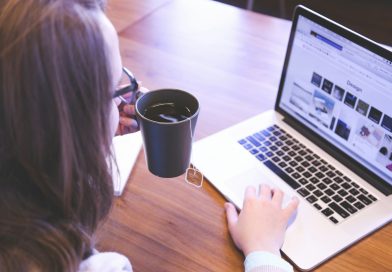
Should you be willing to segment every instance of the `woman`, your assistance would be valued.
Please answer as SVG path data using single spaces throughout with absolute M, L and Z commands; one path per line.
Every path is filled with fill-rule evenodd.
M 110 210 L 113 194 L 112 181 L 107 164 L 112 138 L 118 128 L 119 114 L 116 102 L 112 98 L 122 75 L 122 68 L 117 35 L 112 25 L 104 14 L 102 0 L 1 0 L 0 5 L 0 258 L 0 271 L 132 271 L 130 263 L 124 256 L 113 253 L 96 253 L 94 249 L 94 232 Z M 270 269 L 291 270 L 290 266 L 278 257 L 288 220 L 296 208 L 298 201 L 294 199 L 285 209 L 281 208 L 283 192 L 262 186 L 258 196 L 254 188 L 247 189 L 244 207 L 239 217 L 232 204 L 225 204 L 230 232 L 234 241 L 247 257 L 245 264 L 247 270 Z M 134 120 L 121 117 L 121 131 L 126 125 L 130 131 L 136 126 Z M 133 106 L 126 106 L 125 112 L 133 114 Z

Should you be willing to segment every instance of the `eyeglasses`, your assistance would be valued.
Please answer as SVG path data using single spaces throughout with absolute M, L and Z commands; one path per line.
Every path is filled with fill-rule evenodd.
M 127 104 L 129 104 L 135 101 L 137 97 L 140 93 L 139 88 L 139 84 L 133 74 L 125 67 L 122 68 L 124 77 L 123 76 L 119 85 L 119 87 L 114 93 L 112 97 L 113 98 L 117 98 L 117 97 L 123 102 Z

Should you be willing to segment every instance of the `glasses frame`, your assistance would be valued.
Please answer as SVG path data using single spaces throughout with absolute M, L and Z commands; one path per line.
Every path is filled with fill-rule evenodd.
M 129 79 L 130 83 L 119 87 L 113 94 L 112 98 L 118 98 L 123 102 L 127 104 L 134 102 L 138 92 L 139 86 L 139 84 L 131 71 L 125 67 L 121 67 L 123 71 Z M 129 99 L 123 97 L 124 95 L 129 93 L 132 93 L 131 98 Z

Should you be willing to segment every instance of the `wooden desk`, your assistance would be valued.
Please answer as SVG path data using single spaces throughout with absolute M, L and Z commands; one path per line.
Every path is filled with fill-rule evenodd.
M 273 107 L 289 34 L 290 22 L 242 10 L 212 1 L 201 0 L 109 0 L 109 14 L 119 32 L 124 65 L 130 68 L 148 88 L 174 87 L 190 91 L 198 97 L 201 103 L 201 110 L 195 138 L 199 139 Z M 236 249 L 229 236 L 223 207 L 224 199 L 207 181 L 201 190 L 185 184 L 183 177 L 165 180 L 155 177 L 148 172 L 142 151 L 123 195 L 115 200 L 111 214 L 98 233 L 98 249 L 104 251 L 117 251 L 130 257 L 135 271 L 243 271 L 243 255 Z M 392 225 L 390 224 L 347 250 L 317 269 L 320 271 L 392 271 Z

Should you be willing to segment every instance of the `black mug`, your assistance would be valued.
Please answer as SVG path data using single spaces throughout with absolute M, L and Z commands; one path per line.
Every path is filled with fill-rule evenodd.
M 170 178 L 179 176 L 185 173 L 190 164 L 193 137 L 199 112 L 199 101 L 191 94 L 182 90 L 172 89 L 162 89 L 144 93 L 135 103 L 135 111 L 142 135 L 145 152 L 146 161 L 150 172 L 158 177 Z

